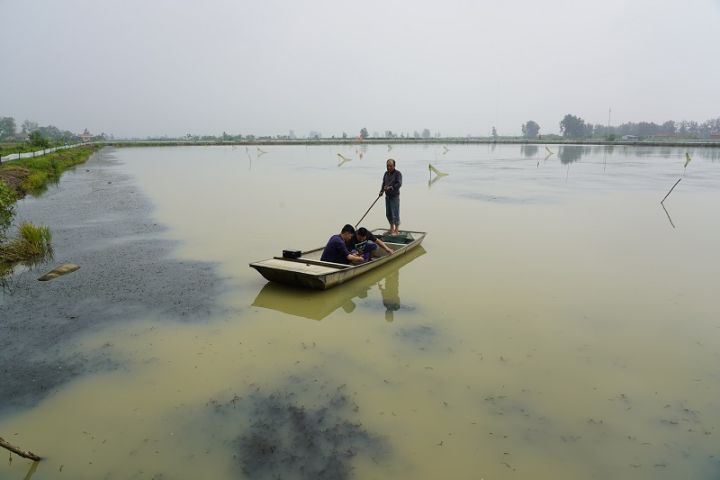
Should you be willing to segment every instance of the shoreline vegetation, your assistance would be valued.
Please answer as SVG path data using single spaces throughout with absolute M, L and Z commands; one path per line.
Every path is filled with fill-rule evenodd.
M 126 140 L 107 140 L 94 143 L 99 146 L 126 147 L 170 146 L 215 146 L 220 145 L 231 146 L 314 145 L 397 145 L 404 144 L 411 145 L 434 144 L 479 144 L 562 145 L 614 146 L 711 147 L 720 148 L 720 139 L 716 140 L 693 139 L 633 140 L 570 139 L 559 137 L 553 138 L 538 138 L 534 139 L 518 138 L 470 138 L 456 137 L 419 139 L 411 138 L 341 138 L 295 139 L 261 138 L 242 140 L 193 140 L 171 139 Z
M 12 225 L 15 203 L 27 195 L 37 196 L 43 193 L 49 185 L 58 181 L 63 172 L 85 162 L 100 147 L 93 145 L 58 151 L 41 156 L 8 161 L 0 164 L 0 277 L 7 275 L 19 264 L 30 266 L 52 259 L 52 235 L 49 228 L 25 222 L 18 226 L 16 235 L 10 238 L 7 234 Z

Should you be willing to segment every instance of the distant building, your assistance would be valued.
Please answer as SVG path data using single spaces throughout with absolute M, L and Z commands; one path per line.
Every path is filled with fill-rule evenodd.
M 677 138 L 675 133 L 669 132 L 659 132 L 659 133 L 652 135 L 647 138 L 654 140 L 674 140 Z
M 84 132 L 78 136 L 81 138 L 81 139 L 83 143 L 86 143 L 92 140 L 93 136 L 87 129 L 84 129 Z
M 638 140 L 638 136 L 632 135 L 625 135 L 621 137 L 623 141 L 624 140 Z

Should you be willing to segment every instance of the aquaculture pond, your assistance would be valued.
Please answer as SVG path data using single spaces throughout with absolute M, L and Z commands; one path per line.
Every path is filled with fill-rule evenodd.
M 227 146 L 104 149 L 42 196 L 19 202 L 17 217 L 50 226 L 54 236 L 54 261 L 7 277 L 0 299 L 0 438 L 45 457 L 36 465 L 8 452 L 0 458 L 0 479 L 74 479 L 278 479 L 510 479 L 514 478 L 715 479 L 720 476 L 720 326 L 718 291 L 720 267 L 720 149 L 518 145 L 432 145 Z M 292 250 L 320 247 L 346 223 L 355 224 L 376 198 L 387 158 L 394 158 L 404 178 L 401 196 L 401 228 L 429 232 L 421 248 L 369 274 L 326 292 L 303 291 L 268 283 L 247 264 Z M 69 261 L 82 268 L 48 283 L 35 280 L 52 267 Z M 382 198 L 361 224 L 373 229 L 387 226 Z

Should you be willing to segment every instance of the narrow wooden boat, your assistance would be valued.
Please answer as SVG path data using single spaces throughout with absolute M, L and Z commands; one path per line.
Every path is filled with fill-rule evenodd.
M 381 249 L 376 250 L 376 256 L 367 262 L 355 265 L 348 265 L 320 260 L 324 247 L 302 252 L 298 258 L 285 258 L 280 256 L 252 263 L 250 267 L 255 268 L 262 276 L 271 281 L 313 289 L 324 290 L 343 283 L 387 263 L 399 258 L 421 244 L 426 236 L 426 232 L 408 231 L 401 231 L 399 235 L 389 236 L 381 234 L 385 229 L 376 229 L 371 232 L 381 238 L 388 247 L 393 250 L 393 255 L 389 254 Z
M 314 292 L 311 296 L 306 290 L 289 285 L 273 282 L 267 282 L 260 289 L 251 306 L 268 309 L 307 319 L 322 320 L 337 310 L 341 308 L 347 313 L 351 313 L 356 307 L 356 302 L 373 304 L 377 305 L 378 315 L 382 315 L 382 310 L 379 306 L 381 296 L 383 306 L 399 301 L 399 294 L 400 272 L 404 266 L 426 253 L 423 247 L 419 246 L 404 254 L 390 262 L 376 268 L 351 281 L 332 289 Z M 382 282 L 385 288 L 379 288 Z M 376 288 L 379 295 L 374 292 Z

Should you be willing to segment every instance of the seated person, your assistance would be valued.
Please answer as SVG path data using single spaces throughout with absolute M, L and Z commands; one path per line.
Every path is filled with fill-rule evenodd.
M 362 254 L 366 261 L 370 260 L 371 253 L 379 247 L 386 251 L 389 255 L 395 252 L 387 246 L 381 239 L 373 234 L 364 227 L 360 227 L 355 234 L 347 244 L 348 248 L 351 250 L 355 249 Z
M 351 253 L 356 254 L 362 257 L 366 262 L 369 261 L 373 252 L 378 249 L 378 245 L 373 242 L 369 240 L 364 240 L 357 243 Z
M 329 239 L 321 257 L 321 261 L 325 261 L 345 264 L 356 263 L 360 263 L 364 261 L 363 257 L 359 255 L 350 252 L 345 243 L 350 240 L 355 233 L 354 227 L 348 224 L 346 224 L 342 229 L 340 235 L 334 235 Z

